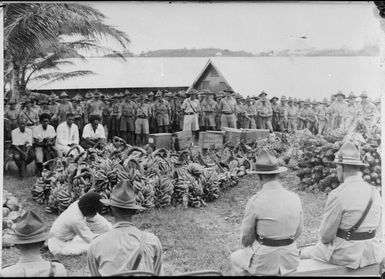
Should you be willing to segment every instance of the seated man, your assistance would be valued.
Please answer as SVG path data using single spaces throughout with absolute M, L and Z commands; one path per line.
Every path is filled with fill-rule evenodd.
M 74 113 L 68 113 L 66 117 L 66 121 L 63 122 L 58 125 L 57 130 L 56 142 L 55 147 L 60 157 L 64 155 L 69 152 L 71 148 L 79 144 L 79 131 L 77 126 L 74 122 Z M 75 155 L 79 154 L 74 149 L 71 154 Z M 80 152 L 85 151 L 78 145 Z
M 326 204 L 324 218 L 320 230 L 321 240 L 314 246 L 304 248 L 301 252 L 301 258 L 306 260 L 310 258 L 354 269 L 361 268 L 373 264 L 380 263 L 382 259 L 381 244 L 381 225 L 382 203 L 381 197 L 377 189 L 364 181 L 359 172 L 361 166 L 367 165 L 361 161 L 359 152 L 352 142 L 347 142 L 340 149 L 336 156 L 337 172 L 338 178 L 342 184 L 337 188 L 330 192 Z
M 277 159 L 264 148 L 257 157 L 255 165 L 256 170 L 262 185 L 262 190 L 252 197 L 247 203 L 244 217 L 241 228 L 241 239 L 242 243 L 245 248 L 233 252 L 230 257 L 232 269 L 232 275 L 261 275 L 270 276 L 285 275 L 296 270 L 299 263 L 299 252 L 295 241 L 299 236 L 301 232 L 303 223 L 301 202 L 298 195 L 285 189 L 280 183 L 278 179 L 279 173 L 286 171 L 286 167 L 278 167 Z
M 12 140 L 13 157 L 16 164 L 19 170 L 19 174 L 21 178 L 24 178 L 26 174 L 26 166 L 32 162 L 35 158 L 35 153 L 32 147 L 32 130 L 26 127 L 26 121 L 24 117 L 20 117 L 18 123 L 19 127 L 13 130 L 11 134 Z
M 46 162 L 47 161 L 52 159 L 57 156 L 56 150 L 54 149 L 56 134 L 55 130 L 53 126 L 49 125 L 50 118 L 50 114 L 44 113 L 39 116 L 41 124 L 36 127 L 33 132 L 33 136 L 36 156 L 36 165 L 39 177 L 43 170 L 43 166 L 44 158 Z
M 112 226 L 105 218 L 98 214 L 103 205 L 100 201 L 101 197 L 98 193 L 94 192 L 84 194 L 81 198 L 70 205 L 54 222 L 50 232 L 54 234 L 54 237 L 48 240 L 48 249 L 55 255 L 78 255 L 87 251 L 91 240 L 99 234 L 103 233 L 109 230 Z
M 90 148 L 94 146 L 98 143 L 106 144 L 106 140 L 105 131 L 103 125 L 99 123 L 101 119 L 102 118 L 98 115 L 90 115 L 89 119 L 90 121 L 91 122 L 86 125 L 85 125 L 83 130 L 81 146 L 86 149 Z
M 142 231 L 132 224 L 132 218 L 138 211 L 145 209 L 135 204 L 135 196 L 133 186 L 129 180 L 123 180 L 114 187 L 109 200 L 102 199 L 101 202 L 110 206 L 110 211 L 115 219 L 115 223 L 112 229 L 93 240 L 89 249 L 87 258 L 91 276 L 108 276 L 133 270 L 149 271 L 158 275 L 163 275 L 162 247 L 158 238 L 152 233 Z
M 23 215 L 22 215 L 17 223 L 16 223 L 13 236 L 3 238 L 3 242 L 15 245 L 19 252 L 19 261 L 15 264 L 7 267 L 3 267 L 1 273 L 1 277 L 64 277 L 68 275 L 63 265 L 59 263 L 47 261 L 42 258 L 40 250 L 44 243 L 44 241 L 52 237 L 52 234 L 46 232 L 46 228 L 43 222 L 37 214 L 32 211 L 28 211 Z

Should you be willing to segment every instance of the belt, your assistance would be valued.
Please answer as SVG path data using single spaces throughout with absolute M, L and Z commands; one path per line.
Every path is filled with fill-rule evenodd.
M 222 114 L 230 115 L 234 113 L 231 112 L 222 112 Z
M 139 118 L 143 119 L 147 119 L 149 117 L 145 116 L 136 116 Z
M 294 242 L 294 238 L 286 239 L 282 239 L 278 240 L 261 237 L 260 235 L 256 234 L 256 238 L 259 243 L 263 245 L 273 247 L 286 246 L 291 244 Z
M 365 240 L 374 238 L 375 236 L 376 231 L 375 230 L 371 232 L 354 232 L 346 231 L 339 229 L 338 228 L 336 236 L 344 239 L 348 241 L 351 240 Z
M 215 112 L 211 111 L 204 111 L 204 113 L 209 114 L 213 114 Z
M 132 115 L 128 116 L 127 115 L 123 115 L 123 117 L 132 118 L 134 117 Z
M 190 113 L 185 113 L 185 115 L 192 115 L 196 114 L 192 112 Z

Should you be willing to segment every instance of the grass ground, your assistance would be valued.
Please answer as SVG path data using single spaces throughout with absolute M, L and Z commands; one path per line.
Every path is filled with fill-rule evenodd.
M 176 274 L 181 272 L 205 269 L 216 269 L 221 271 L 226 275 L 230 275 L 229 257 L 232 252 L 240 247 L 239 230 L 247 200 L 260 189 L 256 175 L 243 178 L 237 186 L 221 194 L 220 198 L 214 202 L 208 203 L 208 207 L 197 209 L 155 209 L 150 212 L 136 217 L 134 221 L 140 229 L 151 231 L 160 238 L 164 250 L 164 265 L 166 275 Z M 301 198 L 304 211 L 304 230 L 299 239 L 299 246 L 310 244 L 316 241 L 322 213 L 326 198 L 325 194 L 315 194 L 295 191 L 298 180 L 294 172 L 289 172 L 281 178 L 282 182 L 287 188 L 297 192 Z M 4 180 L 4 189 L 16 195 L 22 202 L 23 208 L 35 210 L 50 226 L 57 216 L 44 213 L 44 207 L 34 202 L 31 197 L 29 190 L 36 178 L 30 178 L 22 180 L 13 176 L 5 175 Z M 85 254 L 80 256 L 64 257 L 57 258 L 64 264 L 71 276 L 89 276 Z M 17 261 L 17 250 L 13 248 L 3 249 L 2 258 L 2 266 L 11 264 Z M 48 259 L 53 258 L 49 252 L 44 251 L 44 256 Z

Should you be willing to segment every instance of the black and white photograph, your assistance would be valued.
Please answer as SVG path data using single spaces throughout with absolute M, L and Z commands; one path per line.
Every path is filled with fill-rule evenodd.
M 382 145 L 381 137 L 385 82 L 385 1 L 175 1 L 25 2 L 1 2 L 2 93 L 0 97 L 3 149 L 0 174 L 2 202 L 1 277 L 200 276 L 371 276 L 385 275 L 385 199 L 382 195 Z

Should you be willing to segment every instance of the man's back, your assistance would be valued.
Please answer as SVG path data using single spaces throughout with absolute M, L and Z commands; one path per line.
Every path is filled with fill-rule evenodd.
M 137 252 L 140 246 L 141 239 L 143 243 L 142 257 L 136 270 L 150 271 L 158 275 L 163 275 L 162 256 L 162 247 L 158 238 L 152 233 L 141 231 L 129 222 L 119 222 L 113 226 L 111 230 L 99 236 L 91 242 L 91 246 L 88 253 L 88 265 L 92 276 L 107 276 L 132 270 L 134 263 L 137 258 Z
M 67 276 L 67 272 L 62 264 L 53 262 L 51 270 L 51 262 L 43 260 L 39 255 L 34 258 L 24 259 L 22 258 L 14 265 L 2 269 L 1 274 L 2 277 L 49 277 L 51 271 L 54 277 L 63 277 Z

